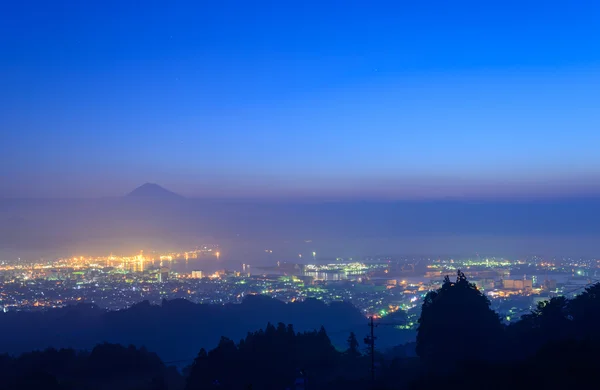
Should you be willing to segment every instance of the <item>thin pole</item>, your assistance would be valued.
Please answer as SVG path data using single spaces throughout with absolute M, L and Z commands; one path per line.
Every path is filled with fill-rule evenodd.
M 370 316 L 370 325 L 369 323 L 371 333 L 370 336 L 371 358 L 371 379 L 373 386 L 375 382 L 375 347 L 374 326 L 374 321 L 373 316 Z

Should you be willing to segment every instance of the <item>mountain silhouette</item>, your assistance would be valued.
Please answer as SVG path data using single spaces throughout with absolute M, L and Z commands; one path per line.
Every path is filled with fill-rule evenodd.
M 147 198 L 166 199 L 182 199 L 182 196 L 166 189 L 157 184 L 151 183 L 146 183 L 130 192 L 127 197 Z
M 327 304 L 317 299 L 307 299 L 301 302 L 286 303 L 270 297 L 247 295 L 240 304 L 200 304 L 181 299 L 163 300 L 160 305 L 145 300 L 121 311 L 107 311 L 91 304 L 81 304 L 39 312 L 0 312 L 0 364 L 2 360 L 2 353 L 21 353 L 33 350 L 38 350 L 51 346 L 55 348 L 72 347 L 78 349 L 90 349 L 96 344 L 103 341 L 148 347 L 168 362 L 196 355 L 200 347 L 212 348 L 218 345 L 221 335 L 236 340 L 243 338 L 249 330 L 260 329 L 266 323 L 290 323 L 299 332 L 316 330 L 323 326 L 331 331 L 334 344 L 344 347 L 347 336 L 345 330 L 349 329 L 357 333 L 365 328 L 365 316 L 350 303 L 334 302 Z M 410 340 L 414 334 L 390 328 L 387 334 L 383 329 L 378 331 L 383 340 L 377 345 L 390 347 Z M 177 332 L 164 332 L 172 326 Z

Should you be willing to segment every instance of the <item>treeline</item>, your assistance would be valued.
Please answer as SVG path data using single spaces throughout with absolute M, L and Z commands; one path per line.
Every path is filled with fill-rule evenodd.
M 51 349 L 26 353 L 16 357 L 5 355 L 0 356 L 0 388 L 10 390 L 65 390 L 86 389 L 93 390 L 114 389 L 119 390 L 132 389 L 162 390 L 183 388 L 185 381 L 175 367 L 167 367 L 156 354 L 148 351 L 144 348 L 126 347 L 116 344 L 103 343 L 98 345 L 89 352 L 85 351 L 81 352 L 71 349 Z
M 538 303 L 537 307 L 529 314 L 522 316 L 518 322 L 505 326 L 498 314 L 491 309 L 489 299 L 472 284 L 467 279 L 460 270 L 455 281 L 451 281 L 448 276 L 439 290 L 428 293 L 423 302 L 417 336 L 417 354 L 423 359 L 433 363 L 438 360 L 455 362 L 467 360 L 520 360 L 533 357 L 542 347 L 548 344 L 567 340 L 591 342 L 600 342 L 600 284 L 590 285 L 574 298 L 570 300 L 562 296 Z
M 439 290 L 428 293 L 423 302 L 416 344 L 375 355 L 375 383 L 371 382 L 372 361 L 365 344 L 352 333 L 348 333 L 346 350 L 334 347 L 325 329 L 297 332 L 293 326 L 282 323 L 267 325 L 265 329 L 249 333 L 238 342 L 223 336 L 215 349 L 207 351 L 202 348 L 192 363 L 180 373 L 143 348 L 128 347 L 112 344 L 100 344 L 89 353 L 70 350 L 51 350 L 29 353 L 16 357 L 3 356 L 0 360 L 1 389 L 123 389 L 218 390 L 251 389 L 255 390 L 296 389 L 431 389 L 443 387 L 458 388 L 512 389 L 584 387 L 595 388 L 600 382 L 595 374 L 600 355 L 600 284 L 589 286 L 573 300 L 560 297 L 541 303 L 529 314 L 516 323 L 506 326 L 491 308 L 489 300 L 459 271 L 455 281 L 447 277 Z M 413 348 L 418 357 L 408 357 L 405 352 Z
M 475 386 L 490 389 L 509 387 L 519 389 L 541 386 L 551 389 L 572 385 L 585 386 L 600 386 L 600 378 L 596 378 L 594 368 L 600 359 L 600 283 L 587 288 L 572 301 L 560 296 L 541 303 L 529 314 L 516 323 L 506 326 L 491 308 L 489 299 L 459 271 L 455 281 L 447 277 L 439 290 L 428 293 L 423 302 L 416 343 L 417 358 L 407 358 L 402 348 L 375 355 L 376 383 L 370 383 L 371 360 L 354 335 L 350 334 L 347 351 L 343 352 L 334 349 L 324 329 L 318 332 L 295 334 L 291 327 L 280 324 L 276 327 L 269 325 L 265 331 L 251 333 L 237 344 L 228 339 L 222 339 L 220 344 L 209 353 L 202 350 L 187 373 L 187 390 L 204 389 L 238 389 L 251 387 L 257 389 L 284 389 L 299 383 L 310 389 L 360 389 L 374 386 L 389 389 L 405 388 L 426 389 L 447 386 L 454 388 Z
M 453 388 L 470 387 L 480 387 L 488 389 L 503 389 L 507 387 L 515 389 L 544 388 L 550 389 L 579 388 L 598 388 L 600 381 L 595 372 L 600 358 L 600 284 L 589 285 L 575 298 L 556 297 L 541 303 L 529 314 L 524 316 L 517 322 L 504 327 L 499 316 L 491 309 L 489 299 L 469 282 L 463 273 L 459 271 L 456 281 L 452 281 L 447 276 L 440 290 L 429 292 L 423 302 L 417 337 L 418 374 L 408 380 L 407 388 L 423 389 L 436 388 L 449 385 Z M 401 370 L 391 370 L 392 376 L 382 379 L 388 387 L 394 378 L 400 381 Z
M 277 389 L 293 384 L 298 377 L 302 380 L 309 375 L 314 380 L 318 380 L 320 384 L 325 384 L 327 377 L 338 368 L 340 355 L 332 345 L 323 327 L 318 331 L 296 333 L 291 325 L 280 324 L 276 327 L 270 324 L 263 330 L 249 334 L 237 344 L 226 338 L 222 338 L 217 348 L 207 353 L 202 349 L 190 370 L 187 385 L 189 389 L 222 388 L 245 388 L 249 386 L 265 389 Z
M 351 303 L 337 302 L 326 304 L 319 300 L 313 299 L 288 304 L 270 297 L 249 295 L 239 304 L 198 304 L 182 299 L 163 301 L 161 305 L 154 305 L 145 300 L 125 310 L 107 311 L 89 304 L 82 304 L 39 312 L 0 312 L 0 353 L 18 354 L 48 347 L 84 349 L 90 350 L 99 342 L 107 341 L 115 344 L 143 346 L 156 353 L 165 361 L 179 360 L 196 356 L 200 347 L 214 348 L 222 335 L 238 340 L 246 335 L 247 331 L 263 328 L 267 322 L 293 324 L 299 331 L 317 329 L 322 325 L 330 332 L 335 332 L 337 345 L 343 345 L 346 334 L 340 334 L 340 330 L 364 328 L 365 318 Z M 399 339 L 390 345 L 402 343 L 403 334 L 399 334 Z M 393 340 L 391 336 L 385 340 Z

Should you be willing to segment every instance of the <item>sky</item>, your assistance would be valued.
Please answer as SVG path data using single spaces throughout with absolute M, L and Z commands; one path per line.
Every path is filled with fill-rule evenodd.
M 1 2 L 0 8 L 0 197 L 90 197 L 123 195 L 144 182 L 153 182 L 187 196 L 260 197 L 314 197 L 376 199 L 472 197 L 544 197 L 600 194 L 600 3 L 596 1 L 278 1 L 102 1 L 27 1 Z

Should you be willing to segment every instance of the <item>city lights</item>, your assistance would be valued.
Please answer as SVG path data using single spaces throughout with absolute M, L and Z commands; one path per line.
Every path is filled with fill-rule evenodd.
M 0 265 L 0 303 L 2 311 L 21 310 L 38 310 L 86 302 L 110 309 L 121 309 L 145 299 L 159 305 L 163 299 L 183 298 L 193 302 L 217 304 L 238 303 L 248 295 L 263 294 L 290 303 L 312 298 L 327 302 L 349 301 L 368 316 L 384 317 L 401 310 L 405 311 L 410 323 L 416 324 L 421 303 L 427 293 L 440 287 L 446 274 L 452 279 L 458 269 L 463 270 L 472 283 L 489 297 L 493 306 L 506 322 L 515 321 L 530 310 L 538 302 L 560 294 L 573 294 L 585 287 L 597 273 L 600 265 L 596 259 L 543 259 L 535 257 L 525 259 L 485 258 L 468 259 L 442 258 L 414 260 L 370 257 L 360 261 L 335 257 L 328 261 L 294 264 L 272 257 L 273 266 L 254 266 L 240 264 L 241 271 L 203 269 L 202 264 L 218 264 L 202 261 L 221 258 L 221 249 L 215 246 L 202 246 L 195 250 L 160 253 L 140 251 L 132 255 L 85 256 L 80 254 L 51 261 L 4 263 Z M 185 262 L 185 271 L 178 271 L 176 265 Z M 500 311 L 504 306 L 512 308 L 507 312 Z M 274 252 L 270 249 L 266 249 L 269 256 Z

